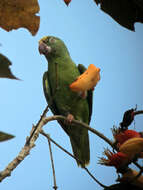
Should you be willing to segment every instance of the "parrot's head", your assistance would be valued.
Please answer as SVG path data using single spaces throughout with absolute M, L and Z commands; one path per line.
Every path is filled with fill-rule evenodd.
M 45 55 L 47 59 L 58 57 L 65 56 L 66 54 L 69 55 L 69 53 L 63 41 L 56 37 L 52 36 L 46 36 L 39 40 L 39 50 L 40 54 L 44 54 Z

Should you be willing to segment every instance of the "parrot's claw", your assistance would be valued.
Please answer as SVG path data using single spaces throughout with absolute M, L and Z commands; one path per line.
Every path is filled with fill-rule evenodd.
M 67 117 L 67 122 L 69 123 L 73 122 L 71 121 L 74 120 L 74 116 L 72 114 L 68 114 Z
M 82 91 L 78 93 L 79 95 L 82 99 L 86 99 L 87 95 L 87 91 Z

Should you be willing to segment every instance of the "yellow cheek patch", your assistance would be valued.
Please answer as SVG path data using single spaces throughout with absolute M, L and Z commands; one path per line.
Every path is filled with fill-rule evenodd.
M 49 37 L 46 36 L 44 37 L 39 40 L 39 44 L 40 43 L 44 41 Z
M 48 89 L 48 81 L 46 79 L 45 82 L 46 89 Z
M 87 70 L 82 74 L 69 86 L 72 91 L 77 92 L 85 91 L 87 90 L 94 89 L 94 88 L 97 84 L 100 79 L 100 69 L 95 66 L 96 65 L 90 64 Z

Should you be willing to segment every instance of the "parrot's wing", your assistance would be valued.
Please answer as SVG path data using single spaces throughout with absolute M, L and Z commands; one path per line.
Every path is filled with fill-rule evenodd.
M 44 73 L 43 78 L 43 88 L 45 97 L 48 103 L 49 107 L 54 114 L 57 115 L 58 115 L 58 111 L 54 102 L 52 99 L 53 95 L 52 94 L 51 89 L 48 78 L 48 71 Z
M 54 115 L 61 115 L 56 105 L 53 96 L 54 98 L 54 94 L 52 94 L 51 86 L 49 81 L 48 72 L 48 71 L 44 73 L 43 78 L 43 88 L 45 97 L 47 101 L 49 107 Z M 64 124 L 65 123 L 59 120 L 58 122 L 62 127 L 67 134 L 69 135 L 69 131 L 68 128 L 69 128 L 68 126 Z
M 92 112 L 92 105 L 93 101 L 92 103 L 93 95 L 93 90 L 89 90 L 87 93 L 87 98 L 89 109 L 89 120 L 88 125 L 90 123 Z M 83 66 L 85 65 L 79 64 L 78 65 L 78 69 L 80 73 L 80 74 L 84 73 L 84 72 L 86 69 L 87 68 Z

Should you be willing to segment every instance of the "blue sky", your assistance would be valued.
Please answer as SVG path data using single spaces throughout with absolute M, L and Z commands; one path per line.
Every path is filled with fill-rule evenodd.
M 87 67 L 92 63 L 101 69 L 101 79 L 94 91 L 93 108 L 92 120 L 90 126 L 97 129 L 109 138 L 112 139 L 111 129 L 113 125 L 117 125 L 121 122 L 124 111 L 133 107 L 137 104 L 139 109 L 143 109 L 143 103 L 142 99 L 143 95 L 142 85 L 143 59 L 143 25 L 139 23 L 135 24 L 136 32 L 132 32 L 122 27 L 106 14 L 101 11 L 96 5 L 93 0 L 72 0 L 71 4 L 67 7 L 62 0 L 49 0 L 45 1 L 39 0 L 40 10 L 39 14 L 41 19 L 38 33 L 34 37 L 25 29 L 14 30 L 8 33 L 0 28 L 0 34 L 1 52 L 9 58 L 13 64 L 11 68 L 14 75 L 21 79 L 20 81 L 5 79 L 0 79 L 1 93 L 0 104 L 1 120 L 1 130 L 15 135 L 16 137 L 12 140 L 1 144 L 0 170 L 3 170 L 8 163 L 19 153 L 25 142 L 26 136 L 28 136 L 32 126 L 39 120 L 40 116 L 46 105 L 46 101 L 43 94 L 42 83 L 42 76 L 47 68 L 47 62 L 45 58 L 38 53 L 38 40 L 42 37 L 48 35 L 56 36 L 62 39 L 67 46 L 73 60 L 77 64 L 81 63 Z M 41 136 L 36 142 L 36 146 L 31 152 L 29 156 L 13 171 L 11 177 L 5 179 L 1 184 L 1 189 L 5 190 L 10 189 L 16 189 L 26 190 L 52 189 L 53 184 L 52 177 L 52 173 L 47 142 L 45 138 Z M 64 190 L 83 189 L 103 189 L 91 179 L 84 170 L 78 168 L 74 160 L 53 145 L 53 152 L 58 188 Z M 88 168 L 95 176 L 99 180 L 106 185 L 114 183 L 117 176 L 114 169 L 97 164 L 98 160 L 102 155 L 104 148 L 109 147 L 103 140 L 90 133 L 91 162 Z M 44 127 L 45 131 L 50 134 L 54 140 L 71 152 L 71 148 L 68 136 L 65 134 L 55 120 Z M 143 120 L 141 115 L 135 117 L 135 123 L 130 128 L 138 131 L 142 131 L 142 124 Z M 53 114 L 49 111 L 47 115 L 49 116 Z

